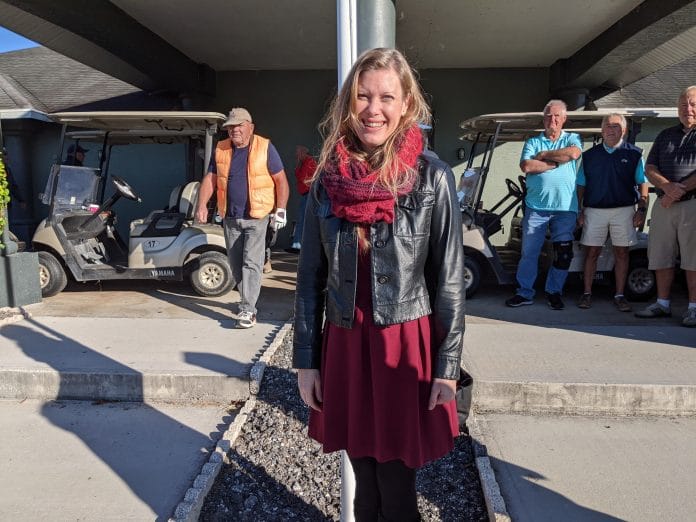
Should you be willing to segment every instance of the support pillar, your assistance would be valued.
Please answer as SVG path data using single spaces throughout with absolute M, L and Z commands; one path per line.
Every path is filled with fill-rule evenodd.
M 338 87 L 339 91 L 358 55 L 367 50 L 382 47 L 391 48 L 395 47 L 395 6 L 393 0 L 337 0 L 337 51 Z M 341 455 L 341 503 L 340 518 L 341 522 L 350 522 L 354 521 L 353 504 L 355 493 L 355 477 L 347 453 L 342 450 Z

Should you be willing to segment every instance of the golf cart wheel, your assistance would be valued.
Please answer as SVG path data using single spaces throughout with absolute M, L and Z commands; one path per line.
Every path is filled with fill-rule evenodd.
M 213 297 L 221 295 L 229 291 L 231 287 L 232 279 L 232 275 L 227 256 L 219 252 L 212 251 L 201 254 L 198 258 L 193 261 L 193 268 L 190 274 L 191 285 L 198 294 L 207 297 Z
M 470 256 L 465 257 L 464 276 L 466 296 L 468 298 L 472 297 L 478 289 L 480 282 L 481 272 L 479 264 L 477 260 Z
M 60 262 L 50 252 L 38 251 L 39 271 L 39 278 L 42 297 L 51 297 L 61 292 L 67 286 L 67 276 Z
M 642 256 L 635 256 L 630 259 L 628 272 L 625 289 L 625 294 L 628 299 L 636 301 L 646 301 L 656 294 L 656 280 L 654 272 L 648 269 L 648 260 Z

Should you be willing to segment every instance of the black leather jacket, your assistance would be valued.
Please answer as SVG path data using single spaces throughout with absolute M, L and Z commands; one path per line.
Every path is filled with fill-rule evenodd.
M 419 178 L 412 192 L 398 199 L 393 223 L 378 222 L 370 226 L 373 318 L 376 325 L 389 325 L 409 321 L 432 313 L 434 320 L 434 333 L 436 356 L 433 361 L 433 377 L 456 380 L 459 376 L 465 317 L 464 256 L 462 242 L 461 216 L 456 196 L 454 177 L 449 167 L 438 159 L 422 156 L 419 160 Z M 320 368 L 324 313 L 327 320 L 340 327 L 351 328 L 353 323 L 358 259 L 356 224 L 333 216 L 327 194 L 318 181 L 313 186 L 308 198 L 297 278 L 293 362 L 295 368 Z

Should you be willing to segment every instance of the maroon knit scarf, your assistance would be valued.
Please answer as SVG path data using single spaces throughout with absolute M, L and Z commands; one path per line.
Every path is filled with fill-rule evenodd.
M 393 194 L 386 188 L 377 183 L 377 172 L 369 170 L 368 162 L 352 159 L 341 139 L 336 145 L 331 161 L 327 163 L 322 181 L 331 202 L 332 211 L 335 216 L 357 223 L 369 224 L 381 221 L 393 223 L 395 202 Z M 423 140 L 419 127 L 415 125 L 407 130 L 402 141 L 398 146 L 398 159 L 402 165 L 414 168 L 423 149 Z M 415 181 L 415 175 L 410 185 L 399 188 L 398 195 L 408 194 L 412 189 Z

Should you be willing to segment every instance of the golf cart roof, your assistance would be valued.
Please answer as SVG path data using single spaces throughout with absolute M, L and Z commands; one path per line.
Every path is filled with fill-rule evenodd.
M 227 119 L 223 114 L 212 112 L 166 111 L 101 111 L 97 112 L 70 112 L 54 113 L 49 115 L 52 120 L 75 127 L 81 127 L 89 129 L 111 131 L 183 131 L 187 130 L 204 131 L 212 125 L 220 125 Z
M 494 135 L 500 123 L 500 127 L 497 142 L 524 141 L 530 137 L 538 134 L 544 130 L 542 112 L 528 112 L 524 113 L 504 113 L 483 115 L 465 120 L 459 125 L 464 132 L 459 139 L 471 141 L 482 140 Z M 618 113 L 633 121 L 642 121 L 649 118 L 677 118 L 677 112 L 675 108 L 653 108 L 625 109 L 605 109 L 597 111 L 568 111 L 564 130 L 575 132 L 583 136 L 591 136 L 601 133 L 601 120 L 606 114 Z

